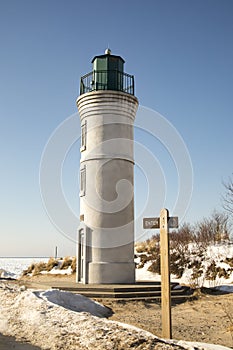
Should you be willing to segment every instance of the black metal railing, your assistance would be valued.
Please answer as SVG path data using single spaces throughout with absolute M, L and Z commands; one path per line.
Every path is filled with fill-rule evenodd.
M 134 95 L 134 76 L 126 73 L 115 70 L 101 70 L 95 71 L 95 70 L 81 77 L 80 88 L 80 95 L 88 92 L 100 90 L 113 90 L 125 92 Z

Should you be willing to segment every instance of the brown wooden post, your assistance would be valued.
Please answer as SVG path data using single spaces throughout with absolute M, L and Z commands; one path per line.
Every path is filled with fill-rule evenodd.
M 160 249 L 161 271 L 161 286 L 162 308 L 162 337 L 169 339 L 173 338 L 172 337 L 171 312 L 171 302 L 170 279 L 170 262 L 169 239 L 169 225 L 168 227 L 169 211 L 166 209 L 162 209 L 160 212 Z

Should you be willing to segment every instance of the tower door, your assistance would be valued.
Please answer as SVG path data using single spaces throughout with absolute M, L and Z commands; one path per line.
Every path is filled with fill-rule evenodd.
M 84 283 L 84 279 L 85 265 L 85 250 L 84 233 L 84 229 L 80 229 L 79 232 L 79 244 L 78 251 L 78 281 L 82 283 Z

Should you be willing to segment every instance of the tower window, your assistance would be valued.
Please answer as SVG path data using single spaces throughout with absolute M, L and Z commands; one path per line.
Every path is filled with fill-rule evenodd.
M 87 123 L 86 121 L 82 123 L 81 126 L 81 145 L 80 150 L 81 152 L 85 150 L 86 149 L 86 145 L 87 129 Z
M 83 166 L 80 170 L 80 197 L 85 195 L 86 189 L 86 166 Z

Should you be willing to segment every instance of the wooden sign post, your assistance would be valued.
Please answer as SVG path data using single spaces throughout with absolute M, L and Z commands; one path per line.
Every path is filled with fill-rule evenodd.
M 169 217 L 169 211 L 166 209 L 162 209 L 160 212 L 160 217 L 150 218 L 143 218 L 143 228 L 147 229 L 151 229 L 160 228 L 160 256 L 161 278 L 161 295 L 162 303 L 161 301 L 162 315 L 162 337 L 169 339 L 173 338 L 172 337 L 172 333 L 171 310 L 171 301 L 170 278 L 170 260 L 169 237 L 169 228 L 178 228 L 178 217 Z
M 161 291 L 162 299 L 161 303 L 162 311 L 162 337 L 170 339 L 172 338 L 172 334 L 171 311 L 171 302 L 170 279 L 170 262 L 169 239 L 169 234 L 168 223 L 169 213 L 167 209 L 162 209 L 160 213 L 160 249 L 161 283 Z

